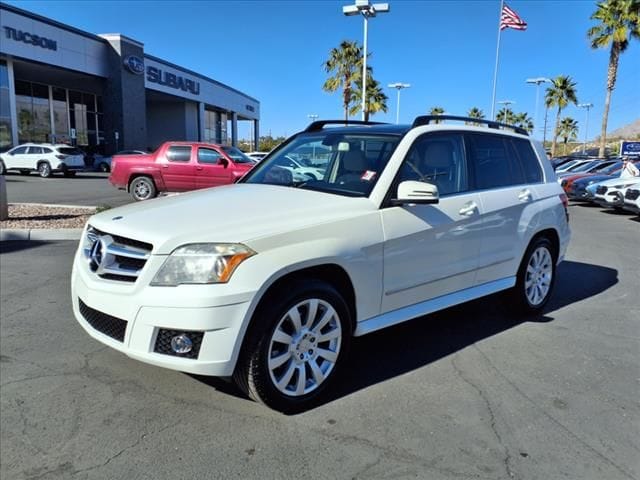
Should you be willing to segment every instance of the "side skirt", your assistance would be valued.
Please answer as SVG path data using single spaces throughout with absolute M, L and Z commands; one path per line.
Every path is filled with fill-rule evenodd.
M 355 331 L 354 336 L 360 336 L 431 313 L 459 304 L 511 288 L 516 285 L 516 277 L 512 276 L 455 292 L 379 315 L 359 322 Z

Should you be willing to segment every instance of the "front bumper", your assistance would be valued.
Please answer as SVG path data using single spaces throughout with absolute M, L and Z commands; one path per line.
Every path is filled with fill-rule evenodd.
M 87 333 L 98 341 L 135 359 L 160 367 L 197 374 L 216 376 L 231 376 L 233 372 L 250 312 L 251 301 L 255 295 L 247 293 L 215 297 L 216 285 L 201 286 L 155 287 L 127 284 L 122 286 L 119 282 L 100 279 L 89 271 L 81 255 L 76 255 L 72 275 L 72 300 L 74 316 Z M 196 358 L 156 352 L 156 343 L 161 330 L 169 330 L 181 332 L 203 334 Z M 122 341 L 117 340 L 107 328 L 96 327 L 95 319 L 90 323 L 81 312 L 80 302 L 86 304 L 83 308 L 86 315 L 86 306 L 105 317 L 126 322 Z M 194 296 L 194 291 L 201 292 L 201 296 Z M 136 283 L 146 280 L 141 277 Z

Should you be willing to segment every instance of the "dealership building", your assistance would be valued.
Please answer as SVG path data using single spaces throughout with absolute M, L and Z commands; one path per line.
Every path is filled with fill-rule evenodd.
M 145 150 L 153 149 L 166 140 L 200 141 L 236 145 L 238 135 L 238 121 L 249 121 L 256 145 L 259 134 L 260 102 L 244 93 L 208 77 L 145 53 L 143 43 L 120 34 L 95 35 L 6 4 L 0 4 L 0 151 L 25 142 L 69 143 L 108 154 L 129 149 Z

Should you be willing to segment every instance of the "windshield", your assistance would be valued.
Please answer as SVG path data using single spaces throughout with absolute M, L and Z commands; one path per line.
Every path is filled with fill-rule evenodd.
M 396 135 L 356 133 L 336 133 L 329 129 L 319 132 L 299 135 L 281 148 L 271 154 L 253 169 L 241 182 L 246 183 L 271 184 L 322 191 L 348 196 L 368 196 L 396 147 L 401 137 Z
M 575 168 L 570 169 L 575 172 L 585 172 L 589 171 L 593 168 L 598 166 L 601 162 L 599 161 L 592 161 L 580 165 Z
M 602 168 L 597 170 L 600 173 L 606 174 L 607 175 L 612 173 L 618 170 L 622 167 L 622 162 L 616 162 L 614 163 L 606 166 Z
M 255 161 L 246 155 L 236 147 L 228 146 L 223 146 L 222 148 L 227 155 L 236 163 L 255 163 Z

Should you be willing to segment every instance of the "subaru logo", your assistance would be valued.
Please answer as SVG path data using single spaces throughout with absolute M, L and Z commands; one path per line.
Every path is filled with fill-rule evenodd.
M 124 58 L 124 65 L 127 70 L 132 73 L 137 75 L 141 75 L 145 72 L 144 61 L 140 58 L 134 55 L 130 55 Z

